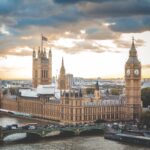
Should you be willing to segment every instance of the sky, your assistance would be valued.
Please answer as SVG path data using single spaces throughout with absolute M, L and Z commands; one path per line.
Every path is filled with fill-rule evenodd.
M 132 41 L 132 37 L 134 36 L 136 49 L 138 53 L 138 57 L 142 65 L 142 77 L 145 78 L 150 77 L 150 4 L 150 0 L 0 0 L 0 79 L 32 79 L 32 53 L 33 49 L 37 50 L 41 43 L 41 34 L 48 38 L 48 42 L 44 42 L 44 46 L 48 52 L 49 48 L 52 50 L 53 64 L 52 68 L 53 76 L 58 76 L 61 64 L 62 56 L 64 59 L 64 64 L 66 69 L 66 73 L 72 73 L 75 77 L 94 78 L 100 77 L 103 78 L 120 78 L 124 77 L 124 67 L 128 57 Z

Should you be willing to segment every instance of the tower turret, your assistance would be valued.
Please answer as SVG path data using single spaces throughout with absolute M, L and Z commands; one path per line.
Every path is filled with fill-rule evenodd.
M 49 57 L 51 57 L 52 56 L 51 49 L 49 51 Z
M 137 53 L 134 42 L 134 38 L 133 37 L 131 48 L 129 52 L 129 57 L 126 63 L 125 68 L 125 91 L 127 103 L 126 115 L 127 119 L 133 120 L 138 119 L 139 119 L 141 112 L 141 64 L 137 57 Z
M 44 47 L 44 57 L 46 57 L 46 49 Z
M 99 85 L 97 80 L 95 87 L 95 90 L 99 90 Z
M 36 81 L 37 83 L 36 74 L 37 76 L 37 71 L 36 67 L 37 65 L 37 61 L 38 57 L 36 57 L 36 53 L 34 49 L 33 51 L 32 60 L 32 83 L 33 87 L 36 87 L 37 86 Z M 39 54 L 38 53 L 38 55 L 39 55 Z
M 95 85 L 94 95 L 96 100 L 99 100 L 101 98 L 101 94 L 100 93 L 98 81 L 97 81 Z
M 41 57 L 44 57 L 44 52 L 42 48 L 41 51 Z
M 52 81 L 52 53 L 50 48 L 48 56 L 49 62 L 49 75 L 50 79 L 49 79 L 51 83 Z
M 34 48 L 33 51 L 33 58 L 36 58 L 36 53 Z
M 38 58 L 42 57 L 41 56 L 40 46 L 38 49 Z

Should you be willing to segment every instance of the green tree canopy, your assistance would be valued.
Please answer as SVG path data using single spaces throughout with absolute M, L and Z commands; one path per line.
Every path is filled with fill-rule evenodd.
M 143 107 L 148 107 L 146 106 L 150 105 L 150 87 L 146 87 L 148 88 L 143 88 L 141 91 L 141 98 L 143 102 Z
M 86 93 L 89 94 L 94 94 L 94 90 L 96 89 L 93 88 L 86 88 Z
M 145 111 L 147 112 L 143 112 L 141 116 L 141 122 L 142 124 L 147 126 L 148 129 L 150 129 L 150 111 Z
M 121 93 L 121 89 L 117 88 L 112 88 L 111 90 L 111 94 L 114 95 L 119 95 Z

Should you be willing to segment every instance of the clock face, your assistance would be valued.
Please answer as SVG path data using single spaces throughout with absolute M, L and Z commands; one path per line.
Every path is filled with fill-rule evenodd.
M 134 72 L 135 75 L 139 75 L 139 70 L 137 69 L 135 69 Z
M 127 76 L 131 75 L 130 74 L 130 69 L 127 69 L 126 72 Z

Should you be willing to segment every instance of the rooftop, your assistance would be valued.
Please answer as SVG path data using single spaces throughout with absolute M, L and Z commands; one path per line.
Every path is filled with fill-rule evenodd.
M 20 89 L 19 92 L 20 92 L 22 97 L 31 97 L 36 98 L 40 96 L 41 95 L 52 95 L 58 99 L 60 99 L 60 90 L 57 89 L 56 85 L 52 84 L 50 85 L 40 85 L 36 88 L 32 89 Z

